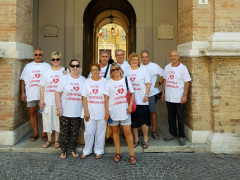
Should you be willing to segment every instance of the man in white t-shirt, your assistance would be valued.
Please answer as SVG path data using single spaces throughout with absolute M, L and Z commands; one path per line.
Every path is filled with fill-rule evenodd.
M 99 64 L 101 68 L 100 76 L 106 78 L 107 80 L 110 79 L 110 70 L 111 64 L 108 64 L 108 62 L 110 58 L 110 56 L 108 52 L 104 50 L 100 52 L 99 63 Z M 92 76 L 91 72 L 88 77 L 91 77 Z
M 163 80 L 163 70 L 158 64 L 150 62 L 150 55 L 148 51 L 144 50 L 141 53 L 142 66 L 146 68 L 149 74 L 151 83 L 150 91 L 148 99 L 149 105 L 150 116 L 151 120 L 152 128 L 152 135 L 153 139 L 159 139 L 159 136 L 156 130 L 157 122 L 156 103 L 156 94 L 157 96 L 160 92 L 161 91 L 157 88 L 162 84 Z M 158 76 L 160 76 L 160 80 L 158 82 L 157 80 Z
M 169 136 L 164 138 L 164 141 L 168 141 L 172 140 L 176 137 L 179 137 L 179 145 L 183 146 L 185 143 L 184 123 L 183 112 L 183 106 L 187 101 L 187 96 L 191 79 L 187 67 L 179 62 L 179 55 L 177 51 L 173 49 L 170 53 L 170 59 L 171 63 L 166 66 L 164 70 L 164 80 L 162 94 L 162 100 L 167 102 L 168 115 L 169 131 L 170 135 Z M 178 126 L 176 121 L 176 116 L 178 120 Z
M 43 72 L 51 67 L 49 64 L 42 61 L 43 53 L 44 52 L 40 49 L 36 49 L 35 51 L 34 49 L 34 61 L 26 65 L 23 70 L 20 78 L 21 86 L 21 99 L 23 102 L 27 102 L 27 106 L 29 110 L 30 114 L 30 121 L 32 126 L 33 132 L 33 136 L 30 137 L 30 141 L 34 141 L 38 139 L 39 135 L 38 136 L 37 109 L 38 104 L 39 106 L 40 94 L 40 82 Z M 45 135 L 47 134 L 42 131 L 42 139 L 43 141 L 47 141 L 47 136 Z
M 121 49 L 119 49 L 115 51 L 115 56 L 117 60 L 117 64 L 121 66 L 121 68 L 123 71 L 124 74 L 125 69 L 129 67 L 130 67 L 130 66 L 127 61 L 124 60 L 124 51 Z

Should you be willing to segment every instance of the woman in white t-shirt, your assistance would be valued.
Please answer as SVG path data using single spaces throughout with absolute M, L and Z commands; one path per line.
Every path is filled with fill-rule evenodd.
M 130 80 L 128 80 L 128 84 L 131 94 L 130 103 L 128 107 L 127 98 L 127 89 L 125 79 L 121 68 L 117 63 L 113 63 L 110 69 L 110 77 L 111 79 L 107 81 L 104 92 L 105 98 L 104 97 L 105 107 L 105 117 L 104 119 L 112 126 L 113 134 L 113 138 L 116 150 L 116 154 L 114 158 L 114 162 L 118 163 L 121 159 L 120 148 L 120 138 L 119 134 L 120 128 L 119 124 L 122 125 L 124 134 L 126 138 L 128 145 L 130 153 L 130 164 L 136 164 L 136 159 L 134 153 L 133 139 L 131 131 L 131 121 L 130 114 L 132 111 L 132 106 L 134 99 L 134 91 L 131 84 Z
M 82 101 L 82 94 L 83 86 L 85 79 L 83 76 L 79 75 L 79 70 L 80 64 L 78 60 L 74 59 L 70 61 L 70 74 L 63 76 L 58 85 L 56 90 L 55 97 L 56 102 L 57 114 L 60 118 L 60 139 L 61 147 L 62 151 L 60 157 L 61 159 L 65 159 L 69 147 L 72 157 L 76 158 L 80 156 L 76 151 L 76 145 L 80 127 L 81 123 L 81 114 L 83 106 Z
M 130 66 L 126 71 L 126 74 L 130 80 L 132 84 L 134 90 L 136 105 L 137 103 L 137 107 L 136 111 L 131 114 L 132 125 L 131 126 L 133 130 L 134 138 L 134 147 L 137 147 L 139 143 L 138 128 L 142 127 L 143 135 L 144 139 L 143 137 L 142 145 L 143 149 L 149 148 L 148 147 L 148 128 L 147 124 L 150 124 L 149 107 L 148 98 L 151 84 L 150 83 L 150 79 L 148 71 L 142 66 L 141 65 L 140 67 L 141 63 L 139 56 L 135 53 L 131 53 L 128 59 L 128 64 L 129 62 Z
M 92 153 L 93 142 L 94 144 L 94 152 L 96 155 L 96 159 L 101 159 L 104 152 L 105 139 L 106 127 L 107 123 L 104 119 L 105 114 L 104 99 L 104 88 L 106 81 L 106 79 L 101 77 L 100 74 L 101 69 L 99 64 L 95 63 L 94 63 L 90 65 L 90 71 L 92 76 L 85 81 L 83 87 L 83 91 L 82 96 L 83 96 L 84 118 L 85 130 L 84 134 L 85 146 L 83 150 L 83 154 L 81 154 L 80 158 L 83 159 L 87 158 L 88 155 Z
M 40 109 L 44 111 L 42 112 L 43 124 L 43 132 L 46 132 L 48 137 L 48 141 L 47 142 L 43 144 L 43 148 L 47 148 L 51 145 L 52 141 L 52 132 L 55 131 L 55 141 L 54 148 L 57 149 L 60 147 L 59 136 L 60 129 L 59 124 L 59 117 L 57 116 L 55 100 L 55 91 L 59 82 L 60 78 L 68 71 L 65 71 L 63 67 L 60 65 L 61 61 L 61 53 L 57 52 L 53 52 L 51 55 L 52 67 L 51 69 L 47 70 L 44 72 L 40 82 Z

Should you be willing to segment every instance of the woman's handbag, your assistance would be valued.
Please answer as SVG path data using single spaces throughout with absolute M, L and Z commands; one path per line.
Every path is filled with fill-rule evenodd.
M 130 104 L 130 100 L 131 96 L 130 95 L 131 93 L 128 87 L 128 82 L 127 77 L 125 77 L 125 81 L 127 89 L 127 98 L 128 106 Z M 135 112 L 137 108 L 135 99 L 133 102 L 132 108 L 132 112 L 131 113 Z

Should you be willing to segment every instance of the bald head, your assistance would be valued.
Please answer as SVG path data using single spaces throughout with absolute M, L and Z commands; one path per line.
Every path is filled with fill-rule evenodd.
M 173 66 L 177 65 L 178 63 L 179 65 L 179 58 L 180 58 L 177 50 L 172 50 L 172 52 L 171 50 L 169 54 L 170 60 L 171 61 Z

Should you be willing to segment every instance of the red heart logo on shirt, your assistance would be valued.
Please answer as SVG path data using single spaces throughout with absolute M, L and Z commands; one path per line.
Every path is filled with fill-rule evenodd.
M 40 74 L 35 74 L 35 77 L 38 78 L 40 77 Z
M 170 79 L 174 79 L 174 75 L 170 75 Z
M 92 91 L 95 95 L 96 94 L 98 93 L 98 89 L 92 89 Z
M 76 92 L 77 90 L 78 92 L 79 88 L 78 86 L 74 86 L 73 88 Z
M 137 78 L 135 77 L 131 77 L 130 80 L 132 82 Z
M 54 78 L 53 81 L 54 83 L 58 83 L 59 81 L 59 79 L 58 78 Z
M 123 88 L 119 89 L 118 90 L 118 91 L 121 95 L 124 91 L 124 89 Z

